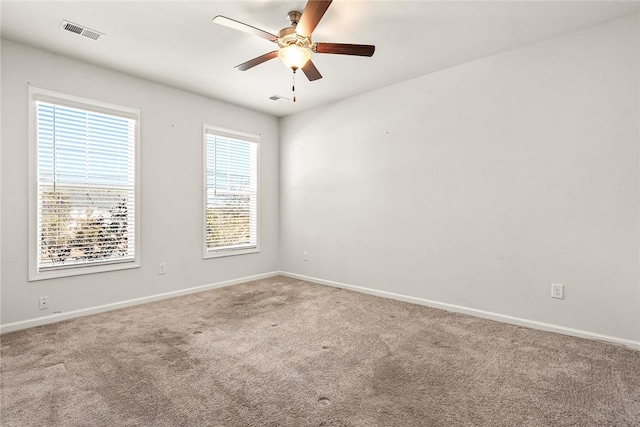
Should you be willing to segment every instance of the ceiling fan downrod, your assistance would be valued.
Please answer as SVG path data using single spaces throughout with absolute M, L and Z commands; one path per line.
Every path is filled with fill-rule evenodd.
M 289 11 L 287 15 L 289 19 L 291 26 L 296 27 L 302 15 L 302 13 L 298 11 Z

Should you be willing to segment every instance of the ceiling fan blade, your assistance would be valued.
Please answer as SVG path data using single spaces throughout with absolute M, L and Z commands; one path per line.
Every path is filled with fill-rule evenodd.
M 310 36 L 332 2 L 332 0 L 309 0 L 306 5 L 299 22 L 296 27 L 296 33 L 306 37 Z
M 309 60 L 302 68 L 302 70 L 308 79 L 310 81 L 314 81 L 322 78 L 322 76 L 311 60 Z
M 237 66 L 235 68 L 241 71 L 245 71 L 253 67 L 272 59 L 278 57 L 278 51 L 273 51 L 260 56 L 259 56 Z
M 369 57 L 373 56 L 375 50 L 375 46 L 371 45 L 350 44 L 334 43 L 317 43 L 314 51 L 318 53 L 329 54 L 337 54 L 361 56 L 365 56 Z
M 257 36 L 268 40 L 273 42 L 277 42 L 277 36 L 257 28 L 229 18 L 219 15 L 212 19 L 212 22 L 222 25 Z

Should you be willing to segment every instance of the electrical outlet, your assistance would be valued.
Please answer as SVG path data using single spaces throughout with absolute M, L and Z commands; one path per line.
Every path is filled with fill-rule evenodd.
M 551 297 L 553 298 L 560 299 L 564 299 L 564 285 L 562 284 L 552 284 L 551 287 Z
M 303 253 L 303 259 L 304 261 L 308 261 L 308 253 L 309 252 L 305 251 Z
M 160 263 L 158 266 L 158 274 L 161 275 L 166 274 L 166 263 Z
M 45 310 L 49 309 L 49 305 L 48 296 L 44 296 L 39 298 L 39 309 L 41 310 Z

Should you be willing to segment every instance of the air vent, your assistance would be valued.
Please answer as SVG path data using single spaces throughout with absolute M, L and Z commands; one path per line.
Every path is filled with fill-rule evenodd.
M 277 101 L 281 99 L 289 101 L 291 101 L 291 99 L 278 95 L 275 94 L 268 98 L 271 100 L 276 101 Z
M 104 37 L 104 34 L 99 32 L 65 20 L 62 23 L 60 27 L 63 30 L 71 32 L 97 41 Z

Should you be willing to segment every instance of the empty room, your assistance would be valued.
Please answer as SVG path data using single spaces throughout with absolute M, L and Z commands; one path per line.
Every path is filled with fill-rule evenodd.
M 0 424 L 4 427 L 192 427 L 275 427 L 640 426 L 640 1 L 376 1 L 342 0 L 154 1 L 0 1 L 0 63 Z

